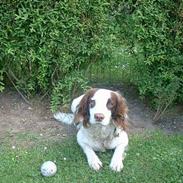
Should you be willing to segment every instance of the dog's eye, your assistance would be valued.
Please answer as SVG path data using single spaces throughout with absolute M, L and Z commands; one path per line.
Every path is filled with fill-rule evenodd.
M 108 109 L 112 109 L 114 106 L 114 104 L 111 99 L 108 99 L 107 106 Z
M 95 100 L 91 100 L 89 104 L 90 108 L 93 108 L 95 105 Z

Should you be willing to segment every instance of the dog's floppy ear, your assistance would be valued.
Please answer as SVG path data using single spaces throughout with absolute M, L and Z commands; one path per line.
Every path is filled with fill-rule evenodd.
M 112 92 L 111 95 L 111 99 L 113 103 L 114 104 L 112 110 L 111 108 L 112 114 L 112 118 L 115 125 L 115 126 L 124 130 L 126 130 L 127 126 L 127 121 L 128 117 L 127 112 L 128 114 L 128 109 L 125 98 L 121 96 L 122 95 L 117 92 Z
M 74 122 L 76 123 L 83 122 L 83 126 L 88 128 L 90 115 L 89 108 L 90 101 L 97 89 L 96 88 L 90 89 L 85 93 L 78 106 L 78 108 L 75 114 Z

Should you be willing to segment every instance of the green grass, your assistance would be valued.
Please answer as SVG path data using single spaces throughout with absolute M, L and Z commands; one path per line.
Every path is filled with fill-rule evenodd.
M 105 153 L 99 153 L 99 156 L 103 163 L 104 167 L 101 171 L 97 172 L 94 171 L 89 168 L 83 153 L 77 144 L 75 138 L 68 139 L 61 142 L 56 141 L 36 142 L 36 145 L 31 145 L 31 147 L 24 147 L 17 145 L 15 149 L 12 149 L 8 142 L 1 144 L 0 153 L 0 183 L 42 183 L 44 182 L 57 183 L 61 182 L 66 183 L 137 183 L 183 183 L 183 135 L 166 135 L 161 132 L 145 133 L 143 134 L 130 136 L 130 143 L 126 158 L 124 162 L 124 170 L 119 173 L 112 172 L 109 168 L 109 163 L 112 156 L 112 151 L 108 151 Z M 40 165 L 46 160 L 56 160 L 58 170 L 55 176 L 47 178 L 40 175 Z M 45 151 L 45 145 L 47 148 Z

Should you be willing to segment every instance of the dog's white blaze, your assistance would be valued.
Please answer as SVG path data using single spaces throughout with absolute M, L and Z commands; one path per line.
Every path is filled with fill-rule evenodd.
M 107 103 L 109 98 L 111 98 L 111 91 L 109 90 L 103 89 L 101 89 L 97 91 L 96 92 L 92 98 L 91 99 L 91 100 L 95 100 L 95 106 L 92 108 L 90 108 L 90 117 L 89 121 L 91 124 L 100 123 L 103 125 L 108 125 L 110 123 L 111 117 L 111 112 L 107 107 Z M 100 122 L 98 122 L 96 121 L 94 116 L 96 113 L 100 113 L 104 115 L 104 119 Z

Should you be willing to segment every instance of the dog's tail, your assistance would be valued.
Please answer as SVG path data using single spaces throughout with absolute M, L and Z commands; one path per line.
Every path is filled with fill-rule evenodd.
M 54 118 L 58 121 L 66 124 L 70 124 L 69 125 L 74 123 L 74 115 L 70 113 L 66 113 L 58 112 L 54 114 Z

